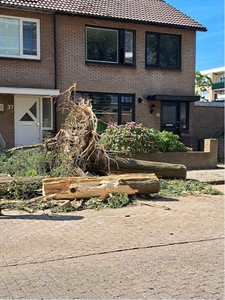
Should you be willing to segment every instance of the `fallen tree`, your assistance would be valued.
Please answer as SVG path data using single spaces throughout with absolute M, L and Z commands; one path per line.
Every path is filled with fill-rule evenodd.
M 106 172 L 110 170 L 110 172 L 115 173 L 155 173 L 158 177 L 165 178 L 175 178 L 186 179 L 186 167 L 181 164 L 174 164 L 159 162 L 155 162 L 138 160 L 130 158 L 124 158 L 117 156 L 108 154 L 107 156 L 103 154 L 95 153 L 95 156 L 98 158 L 92 157 L 93 161 L 92 167 L 92 171 L 97 171 Z
M 125 194 L 129 195 L 140 194 L 147 195 L 159 192 L 159 181 L 155 174 L 123 174 L 121 175 L 114 175 L 98 177 L 78 177 L 56 178 L 48 178 L 43 180 L 43 195 L 46 196 L 54 194 L 53 199 L 59 200 L 62 199 L 69 199 L 67 200 L 80 199 L 108 195 L 112 193 Z
M 91 100 L 85 101 L 81 98 L 76 104 L 76 86 L 73 86 L 60 96 L 63 97 L 63 110 L 67 109 L 69 113 L 64 125 L 55 138 L 51 139 L 46 142 L 46 149 L 51 149 L 57 152 L 57 155 L 64 153 L 68 159 L 69 172 L 67 173 L 73 176 L 75 175 L 84 176 L 85 171 L 92 172 L 103 172 L 108 174 L 113 173 L 155 173 L 157 176 L 165 178 L 186 178 L 186 167 L 183 165 L 170 164 L 151 162 L 147 162 L 131 159 L 127 159 L 118 157 L 113 154 L 107 153 L 105 149 L 99 144 L 99 137 L 97 133 L 97 125 L 98 121 L 92 110 Z M 73 100 L 71 103 L 71 94 L 73 94 Z M 82 172 L 77 172 L 78 168 L 80 168 Z
M 114 173 L 155 173 L 158 177 L 167 178 L 186 178 L 186 166 L 178 164 L 169 164 L 157 162 L 149 162 L 132 159 L 121 158 L 112 153 L 108 153 L 99 143 L 99 136 L 97 132 L 97 128 L 98 120 L 92 109 L 91 100 L 86 101 L 83 99 L 76 100 L 76 85 L 74 85 L 58 96 L 61 105 L 60 109 L 68 113 L 65 123 L 55 137 L 46 140 L 40 145 L 41 149 L 45 154 L 46 161 L 48 162 L 47 169 L 54 169 L 63 166 L 66 170 L 69 177 L 78 176 L 85 177 L 87 172 L 98 173 L 103 171 L 104 175 Z M 12 152 L 23 148 L 18 147 L 10 150 Z M 38 147 L 39 145 L 34 145 L 34 147 Z

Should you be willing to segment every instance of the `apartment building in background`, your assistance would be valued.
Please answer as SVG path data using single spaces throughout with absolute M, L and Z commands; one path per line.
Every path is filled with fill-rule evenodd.
M 201 71 L 199 72 L 203 75 L 206 75 L 210 77 L 212 81 L 213 85 L 205 91 L 203 92 L 200 91 L 199 94 L 202 97 L 204 97 L 204 99 L 211 102 L 214 101 L 224 101 L 225 99 L 225 90 L 224 86 L 225 76 L 225 66 L 223 67 L 210 69 L 208 70 Z

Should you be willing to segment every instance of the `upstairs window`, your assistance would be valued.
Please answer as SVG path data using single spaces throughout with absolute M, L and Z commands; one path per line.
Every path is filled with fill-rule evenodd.
M 86 26 L 86 62 L 107 64 L 126 65 L 135 66 L 135 32 L 131 30 L 102 28 L 92 27 Z
M 14 18 L 10 17 L 0 16 L 0 56 L 5 57 L 23 58 L 34 59 L 40 59 L 40 24 L 39 20 L 20 18 Z
M 146 32 L 146 66 L 149 67 L 165 69 L 181 69 L 181 36 L 177 35 Z

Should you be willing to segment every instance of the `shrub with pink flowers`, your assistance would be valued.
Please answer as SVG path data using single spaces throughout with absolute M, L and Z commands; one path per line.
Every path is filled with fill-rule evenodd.
M 112 151 L 121 151 L 125 153 L 130 156 L 140 153 L 167 152 L 187 152 L 192 150 L 184 146 L 184 144 L 179 141 L 179 136 L 167 131 L 160 132 L 152 128 L 145 128 L 142 124 L 138 124 L 134 122 L 129 122 L 123 125 L 112 124 L 108 126 L 101 136 L 100 142 L 104 147 L 106 149 Z

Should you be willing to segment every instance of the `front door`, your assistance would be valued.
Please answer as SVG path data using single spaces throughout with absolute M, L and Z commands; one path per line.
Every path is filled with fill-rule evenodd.
M 40 98 L 35 96 L 15 96 L 15 104 L 14 102 L 15 108 L 15 146 L 24 145 L 30 145 L 42 142 L 41 141 L 40 118 Z
M 182 132 L 188 131 L 189 110 L 189 106 L 187 102 L 163 102 L 162 100 L 161 105 L 161 131 L 166 130 L 178 135 Z
M 166 103 L 162 102 L 161 111 L 161 129 L 162 131 L 165 130 L 172 132 L 175 134 L 179 134 L 178 128 L 179 130 L 178 111 L 178 103 L 174 102 Z

